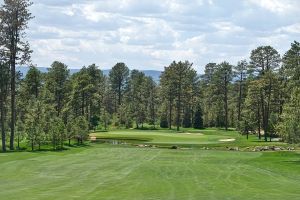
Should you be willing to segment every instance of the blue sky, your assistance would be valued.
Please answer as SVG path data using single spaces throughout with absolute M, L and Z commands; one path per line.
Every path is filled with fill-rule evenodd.
M 225 60 L 233 64 L 242 59 L 248 59 L 251 50 L 260 45 L 270 45 L 274 47 L 282 54 L 289 49 L 291 41 L 300 40 L 300 1 L 296 0 L 169 0 L 162 1 L 154 0 L 33 0 L 34 4 L 30 10 L 35 17 L 30 23 L 30 28 L 27 32 L 29 41 L 34 52 L 32 56 L 32 63 L 42 67 L 48 67 L 55 59 L 63 62 L 72 68 L 76 68 L 95 63 L 102 69 L 108 69 L 118 62 L 125 62 L 132 69 L 148 69 L 163 70 L 164 66 L 168 66 L 173 60 L 188 60 L 194 63 L 194 67 L 199 73 L 203 72 L 205 64 L 212 62 L 221 62 Z

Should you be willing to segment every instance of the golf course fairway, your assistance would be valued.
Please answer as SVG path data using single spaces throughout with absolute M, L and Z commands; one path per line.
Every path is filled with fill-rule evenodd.
M 297 151 L 289 152 L 282 151 L 276 152 L 250 152 L 219 150 L 203 150 L 199 148 L 180 148 L 176 149 L 162 148 L 141 148 L 130 145 L 114 145 L 103 143 L 93 143 L 83 147 L 73 147 L 68 150 L 57 152 L 48 151 L 38 152 L 20 152 L 0 154 L 0 199 L 14 200 L 39 199 L 98 199 L 147 200 L 160 199 L 164 200 L 207 199 L 270 199 L 274 200 L 281 199 L 296 200 L 300 198 L 300 155 Z

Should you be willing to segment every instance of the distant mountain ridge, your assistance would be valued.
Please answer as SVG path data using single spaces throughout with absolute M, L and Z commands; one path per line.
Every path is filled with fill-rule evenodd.
M 139 70 L 143 72 L 144 72 L 146 76 L 148 76 L 152 77 L 154 81 L 158 82 L 160 78 L 161 73 L 162 73 L 161 71 L 153 70 Z M 29 69 L 29 67 L 18 67 L 15 69 L 21 73 L 23 77 L 26 76 L 27 73 Z M 76 73 L 80 71 L 80 69 L 69 68 L 71 74 L 72 74 Z M 48 72 L 48 68 L 44 67 L 38 67 L 39 70 L 44 73 Z M 110 69 L 104 69 L 102 71 L 104 75 L 109 75 Z

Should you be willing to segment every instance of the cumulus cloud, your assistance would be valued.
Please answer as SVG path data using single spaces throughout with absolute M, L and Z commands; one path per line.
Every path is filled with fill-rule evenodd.
M 295 12 L 299 11 L 300 2 L 296 0 L 297 1 L 293 0 L 248 0 L 252 3 L 258 6 L 275 13 L 282 14 L 290 13 L 291 12 Z
M 235 0 L 168 0 L 164 1 L 142 0 L 112 0 L 108 1 L 102 0 L 33 0 L 34 4 L 30 10 L 35 17 L 30 23 L 30 28 L 28 32 L 28 38 L 34 52 L 32 56 L 33 63 L 47 68 L 54 60 L 59 60 L 71 67 L 80 67 L 94 63 L 104 68 L 110 68 L 117 62 L 125 62 L 130 68 L 145 69 L 156 69 L 161 70 L 175 60 L 188 60 L 194 63 L 194 67 L 201 73 L 208 62 L 220 62 L 226 60 L 234 64 L 241 59 L 247 59 L 251 50 L 259 45 L 271 45 L 275 47 L 282 53 L 288 49 L 290 43 L 294 40 L 299 40 L 300 25 L 299 8 L 299 1 L 285 0 L 249 0 L 245 1 Z

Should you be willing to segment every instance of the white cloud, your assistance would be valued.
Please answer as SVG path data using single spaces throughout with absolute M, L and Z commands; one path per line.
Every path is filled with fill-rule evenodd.
M 112 13 L 107 12 L 103 12 L 97 11 L 97 8 L 95 4 L 88 4 L 84 5 L 79 5 L 78 4 L 77 9 L 81 11 L 83 15 L 86 19 L 91 21 L 93 22 L 97 22 L 111 19 L 115 17 L 116 17 L 116 15 Z
M 300 5 L 299 2 L 300 1 L 290 0 L 249 0 L 249 2 L 261 7 L 275 13 L 282 14 L 283 14 L 299 10 L 298 10 Z
M 214 22 L 213 21 L 212 26 L 217 29 L 217 31 L 224 34 L 228 34 L 237 32 L 241 32 L 244 31 L 244 28 L 236 25 L 231 22 L 227 21 L 221 21 L 219 22 Z
M 112 0 L 108 1 L 101 0 L 34 0 L 34 4 L 31 10 L 35 18 L 31 21 L 28 36 L 33 52 L 32 61 L 40 66 L 48 66 L 55 60 L 60 60 L 73 68 L 94 63 L 105 68 L 110 68 L 117 62 L 124 62 L 132 68 L 162 69 L 174 60 L 188 60 L 193 63 L 197 70 L 201 73 L 208 62 L 219 62 L 226 60 L 234 64 L 239 60 L 249 57 L 250 51 L 260 45 L 272 45 L 282 53 L 288 49 L 290 44 L 293 40 L 300 40 L 300 16 L 295 13 L 299 11 L 300 1 L 284 0 L 250 0 L 246 1 L 234 0 L 219 1 L 215 0 L 168 0 L 164 1 L 142 0 Z
M 283 33 L 290 34 L 288 33 L 296 34 L 300 34 L 300 23 L 295 23 L 297 24 L 294 24 L 278 28 L 278 29 L 275 31 L 279 33 Z

